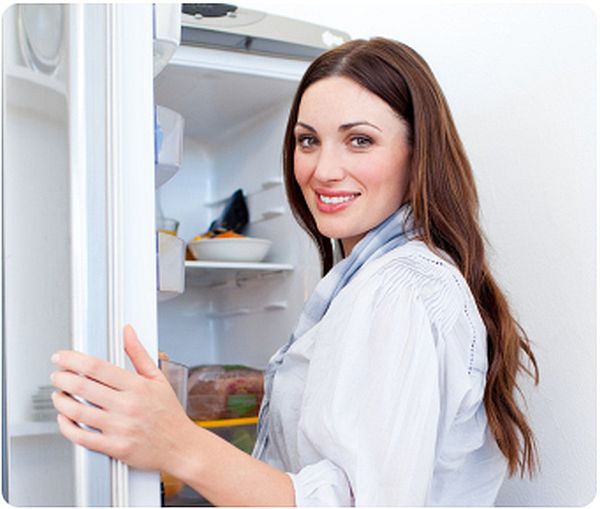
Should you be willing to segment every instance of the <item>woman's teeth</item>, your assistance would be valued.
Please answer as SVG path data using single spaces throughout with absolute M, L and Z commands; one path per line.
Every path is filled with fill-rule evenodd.
M 358 195 L 336 196 L 331 196 L 319 195 L 319 199 L 324 203 L 329 204 L 337 204 L 349 201 L 355 198 Z

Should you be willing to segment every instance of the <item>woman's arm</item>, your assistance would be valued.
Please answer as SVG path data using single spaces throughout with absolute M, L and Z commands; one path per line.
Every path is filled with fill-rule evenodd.
M 285 473 L 269 465 L 254 458 L 212 433 L 194 425 L 195 429 L 188 435 L 188 448 L 181 453 L 178 465 L 173 465 L 170 472 L 200 493 L 213 504 L 219 506 L 295 506 L 294 488 L 290 477 Z M 190 454 L 190 451 L 201 451 L 201 454 Z
M 73 351 L 60 351 L 51 358 L 60 370 L 52 374 L 52 382 L 59 391 L 54 393 L 53 402 L 59 413 L 57 420 L 62 434 L 72 442 L 118 459 L 135 468 L 164 471 L 178 478 L 198 491 L 214 505 L 241 506 L 294 506 L 294 487 L 287 474 L 253 458 L 214 434 L 197 426 L 187 417 L 169 383 L 142 346 L 132 328 L 126 326 L 124 337 L 126 351 L 138 374 L 117 367 L 105 361 Z M 70 396 L 81 397 L 94 405 L 82 403 Z M 81 427 L 77 423 L 95 428 L 98 432 Z

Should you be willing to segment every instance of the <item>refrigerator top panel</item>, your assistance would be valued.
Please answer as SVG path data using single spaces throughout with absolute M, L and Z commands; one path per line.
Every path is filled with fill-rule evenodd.
M 243 8 L 230 4 L 182 4 L 182 29 L 181 36 L 182 44 L 217 47 L 240 51 L 311 60 L 327 50 L 337 46 L 351 38 L 348 34 L 339 30 L 311 23 Z

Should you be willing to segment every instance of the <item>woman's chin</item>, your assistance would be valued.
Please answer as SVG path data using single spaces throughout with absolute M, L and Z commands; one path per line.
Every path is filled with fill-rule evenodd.
M 356 230 L 348 229 L 320 223 L 317 223 L 317 226 L 321 234 L 326 237 L 338 240 L 342 240 L 359 236 L 364 233 Z

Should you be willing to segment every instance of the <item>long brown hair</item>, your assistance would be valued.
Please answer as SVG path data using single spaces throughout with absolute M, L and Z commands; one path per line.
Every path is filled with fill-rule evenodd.
M 484 400 L 489 426 L 501 451 L 507 459 L 510 476 L 519 469 L 522 477 L 527 470 L 532 476 L 538 465 L 534 435 L 516 400 L 516 391 L 522 394 L 516 381 L 519 372 L 527 372 L 538 384 L 539 376 L 538 367 L 527 336 L 512 315 L 506 299 L 493 277 L 485 257 L 485 240 L 478 221 L 479 204 L 472 170 L 443 94 L 430 68 L 420 55 L 404 44 L 383 38 L 348 42 L 323 54 L 311 64 L 300 83 L 292 104 L 284 140 L 283 157 L 286 189 L 293 213 L 300 224 L 314 240 L 320 253 L 324 275 L 333 265 L 332 240 L 320 234 L 294 177 L 295 128 L 301 98 L 310 85 L 326 77 L 337 76 L 349 78 L 384 100 L 409 126 L 409 143 L 412 149 L 409 191 L 414 226 L 421 232 L 420 238 L 433 250 L 446 252 L 459 268 L 470 288 L 487 329 L 488 369 Z

